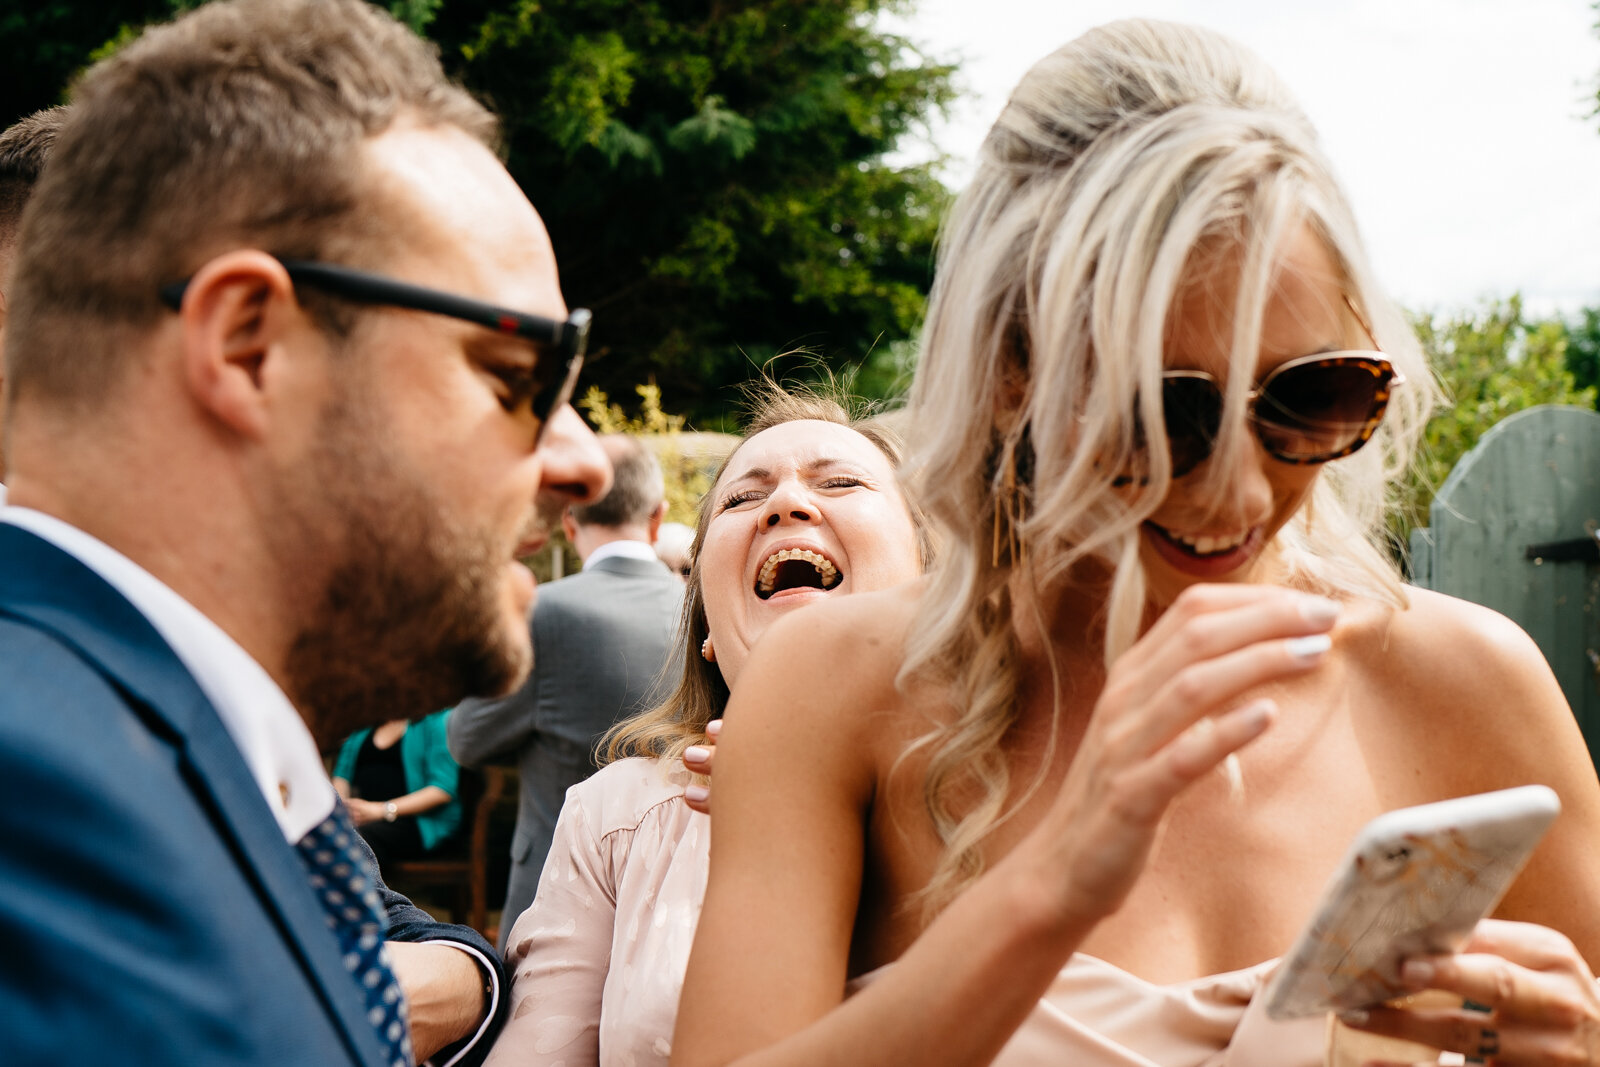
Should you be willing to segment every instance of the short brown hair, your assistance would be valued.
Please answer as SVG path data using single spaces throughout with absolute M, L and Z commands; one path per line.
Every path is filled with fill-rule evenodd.
M 374 207 L 377 196 L 359 160 L 363 144 L 404 117 L 424 126 L 455 126 L 492 146 L 497 133 L 493 116 L 444 75 L 435 49 L 365 0 L 218 0 L 144 34 L 88 71 L 73 88 L 72 108 L 20 234 L 13 316 L 7 334 L 12 387 L 82 404 L 106 399 L 121 369 L 117 357 L 130 331 L 146 328 L 160 316 L 159 286 L 188 276 L 211 257 L 234 247 L 258 247 L 284 257 L 333 260 L 359 266 L 377 264 L 399 228 Z
M 15 242 L 23 209 L 30 198 L 41 171 L 68 113 L 67 107 L 58 106 L 39 111 L 25 117 L 0 133 L 0 249 Z
M 612 528 L 645 525 L 664 500 L 665 492 L 661 468 L 655 456 L 635 437 L 625 434 L 609 434 L 600 438 L 613 467 L 613 483 L 607 494 L 590 505 L 573 505 L 570 510 L 574 521 L 580 525 Z

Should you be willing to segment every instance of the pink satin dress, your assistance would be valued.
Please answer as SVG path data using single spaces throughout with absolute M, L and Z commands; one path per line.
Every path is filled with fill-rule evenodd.
M 508 942 L 508 964 L 513 972 L 512 1017 L 488 1058 L 490 1067 L 667 1067 L 679 996 L 707 879 L 710 820 L 688 808 L 681 795 L 691 778 L 678 762 L 631 759 L 614 763 L 569 791 L 534 903 L 516 922 Z M 1325 1019 L 1275 1025 L 1253 1004 L 1274 962 L 1172 985 L 1153 985 L 1093 956 L 1074 955 L 995 1062 L 1000 1067 L 1322 1067 L 1326 1044 Z M 851 982 L 853 991 L 883 973 L 881 969 Z

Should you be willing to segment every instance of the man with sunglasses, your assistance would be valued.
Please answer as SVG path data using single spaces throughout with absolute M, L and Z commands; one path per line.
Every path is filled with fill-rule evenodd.
M 443 77 L 435 57 L 402 27 L 361 0 L 234 0 L 204 7 L 129 44 L 85 76 L 22 229 L 7 331 L 11 497 L 0 521 L 0 920 L 9 932 L 0 981 L 7 1063 L 399 1064 L 413 1058 L 408 1023 L 425 1049 L 479 1030 L 486 998 L 475 963 L 451 946 L 384 946 L 382 908 L 317 755 L 353 728 L 513 688 L 528 670 L 532 579 L 517 561 L 548 536 L 546 515 L 603 493 L 610 475 L 596 441 L 567 404 L 581 362 L 588 315 L 565 310 L 543 225 L 491 151 L 493 119 Z M 447 982 L 401 982 L 419 966 L 446 972 Z

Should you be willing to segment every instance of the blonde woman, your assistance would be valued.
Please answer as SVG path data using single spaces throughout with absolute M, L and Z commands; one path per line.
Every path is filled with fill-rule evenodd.
M 489 1065 L 666 1065 L 681 984 L 705 885 L 708 837 L 706 817 L 693 811 L 684 793 L 704 798 L 705 780 L 689 773 L 708 769 L 708 744 L 752 644 L 775 621 L 802 606 L 902 583 L 920 573 L 925 546 L 895 476 L 900 457 L 899 438 L 880 423 L 852 420 L 841 404 L 824 396 L 769 388 L 761 392 L 744 440 L 726 461 L 704 503 L 690 556 L 680 686 L 663 706 L 618 726 L 604 744 L 605 768 L 568 792 L 534 903 L 517 921 L 507 942 L 508 965 L 514 972 L 512 1018 L 490 1055 Z
M 1235 43 L 1197 28 L 1129 21 L 1094 30 L 1029 71 L 984 144 L 977 174 L 948 219 L 912 399 L 911 488 L 944 537 L 933 571 L 919 583 L 830 603 L 774 625 L 742 670 L 719 747 L 710 880 L 679 1015 L 672 1063 L 1201 1065 L 1322 1064 L 1328 1024 L 1270 1025 L 1250 1005 L 1358 827 L 1384 809 L 1538 780 L 1557 789 L 1566 809 L 1498 913 L 1458 958 L 1413 961 L 1408 979 L 1453 994 L 1445 1008 L 1371 1010 L 1352 1023 L 1497 1063 L 1596 1063 L 1600 1010 L 1586 959 L 1600 952 L 1600 790 L 1568 708 L 1535 646 L 1511 623 L 1481 608 L 1404 586 L 1380 547 L 1385 483 L 1406 461 L 1430 401 L 1429 373 L 1401 316 L 1377 289 L 1347 206 L 1308 123 L 1272 72 Z

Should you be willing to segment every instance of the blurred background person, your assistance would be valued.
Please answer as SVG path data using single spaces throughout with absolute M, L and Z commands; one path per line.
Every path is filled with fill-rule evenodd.
M 520 777 L 519 811 L 514 833 L 501 936 L 532 899 L 567 789 L 596 771 L 593 750 L 600 736 L 615 723 L 650 706 L 662 690 L 657 684 L 666 668 L 684 592 L 683 582 L 656 557 L 653 545 L 665 511 L 663 477 L 656 459 L 635 438 L 618 434 L 599 439 L 615 473 L 611 490 L 595 503 L 572 507 L 563 518 L 564 530 L 584 564 L 583 571 L 540 589 L 532 619 L 533 669 L 523 688 L 500 700 L 466 700 L 450 714 L 447 731 L 450 751 L 461 765 L 475 768 L 499 757 L 516 760 Z
M 686 524 L 673 522 L 666 522 L 661 525 L 655 545 L 656 555 L 667 567 L 687 580 L 690 570 L 691 551 L 695 535 L 694 529 Z
M 383 869 L 391 863 L 420 857 L 450 838 L 461 826 L 462 806 L 459 800 L 459 766 L 449 752 L 446 739 L 447 709 L 412 723 L 400 718 L 352 734 L 342 746 L 335 765 L 333 781 L 359 833 L 367 840 Z

